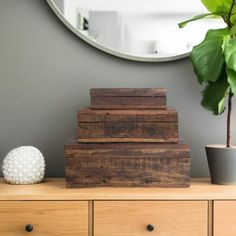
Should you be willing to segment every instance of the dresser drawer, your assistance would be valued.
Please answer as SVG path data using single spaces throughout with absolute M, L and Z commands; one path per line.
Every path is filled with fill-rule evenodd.
M 27 235 L 42 236 L 83 236 L 88 235 L 88 202 L 70 201 L 2 201 L 0 204 L 0 235 L 9 236 L 23 236 Z M 33 226 L 31 233 L 27 232 L 27 229 L 29 232 L 32 228 L 31 226 Z
M 215 201 L 214 204 L 214 236 L 235 236 L 236 234 L 236 224 L 235 226 L 236 218 L 236 201 Z
M 166 236 L 207 236 L 208 225 L 208 205 L 207 201 L 106 201 L 95 201 L 94 210 L 94 236 L 143 236 L 147 235 Z

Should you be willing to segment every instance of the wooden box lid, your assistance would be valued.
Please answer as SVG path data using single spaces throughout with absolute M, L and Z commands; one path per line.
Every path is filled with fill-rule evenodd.
M 78 143 L 77 138 L 73 137 L 66 143 L 65 148 L 65 158 L 93 158 L 97 157 L 98 158 L 102 157 L 106 158 L 122 158 L 126 157 L 138 158 L 190 158 L 189 154 L 190 150 L 190 146 L 181 139 L 178 143 L 119 143 Z
M 122 88 L 116 89 L 103 88 L 99 89 L 90 89 L 91 101 L 91 108 L 94 109 L 165 109 L 167 104 L 166 93 L 166 89 L 162 88 Z

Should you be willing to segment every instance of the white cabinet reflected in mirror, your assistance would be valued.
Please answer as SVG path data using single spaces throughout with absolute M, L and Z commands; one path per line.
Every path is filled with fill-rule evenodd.
M 193 46 L 201 42 L 207 30 L 211 28 L 220 28 L 225 27 L 224 22 L 218 18 L 205 19 L 191 23 L 182 29 L 178 29 L 178 23 L 188 19 L 195 15 L 201 14 L 207 12 L 200 0 L 150 0 L 146 1 L 142 0 L 47 0 L 49 4 L 56 14 L 74 33 L 87 42 L 95 47 L 114 55 L 131 60 L 142 61 L 169 61 L 179 59 L 188 56 Z

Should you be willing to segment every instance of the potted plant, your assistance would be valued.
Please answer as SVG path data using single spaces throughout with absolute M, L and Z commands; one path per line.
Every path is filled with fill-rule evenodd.
M 226 27 L 222 29 L 212 29 L 207 32 L 204 40 L 198 45 L 192 48 L 191 59 L 194 70 L 200 84 L 204 84 L 205 88 L 202 93 L 202 100 L 201 105 L 215 115 L 221 115 L 228 108 L 227 123 L 227 130 L 226 145 L 207 145 L 206 150 L 212 183 L 217 184 L 236 184 L 236 147 L 232 145 L 232 99 L 235 94 L 236 96 L 236 0 L 200 0 L 204 5 L 208 9 L 209 13 L 196 16 L 186 21 L 180 23 L 179 26 L 181 28 L 192 21 L 214 16 L 222 18 L 226 25 Z

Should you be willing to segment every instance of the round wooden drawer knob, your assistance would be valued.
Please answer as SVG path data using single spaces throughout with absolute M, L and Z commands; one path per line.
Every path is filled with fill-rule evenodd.
M 155 231 L 154 230 L 154 226 L 150 224 L 148 224 L 147 227 L 146 227 L 149 232 Z
M 32 232 L 33 230 L 33 225 L 29 224 L 28 223 L 25 227 L 25 230 L 28 232 Z

